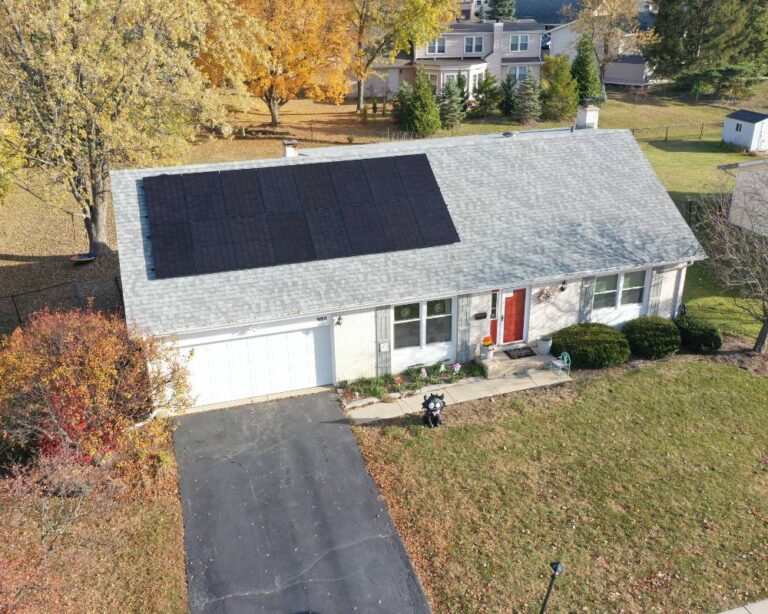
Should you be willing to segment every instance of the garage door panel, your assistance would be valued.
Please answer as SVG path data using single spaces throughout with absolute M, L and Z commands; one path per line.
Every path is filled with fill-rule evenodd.
M 194 352 L 189 364 L 190 381 L 197 405 L 222 403 L 323 385 L 331 384 L 333 380 L 331 350 L 330 326 L 322 326 L 298 330 L 195 345 L 191 342 Z

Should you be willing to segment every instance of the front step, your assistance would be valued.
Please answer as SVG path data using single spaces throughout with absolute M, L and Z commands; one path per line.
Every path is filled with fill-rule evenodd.
M 515 359 L 510 359 L 503 351 L 497 350 L 492 359 L 484 361 L 488 379 L 494 379 L 517 376 L 527 373 L 528 371 L 547 370 L 553 357 L 550 355 L 539 355 Z

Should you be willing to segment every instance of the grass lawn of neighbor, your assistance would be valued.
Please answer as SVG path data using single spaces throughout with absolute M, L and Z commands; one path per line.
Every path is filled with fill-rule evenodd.
M 704 360 L 681 358 L 633 369 L 598 374 L 564 386 L 448 407 L 445 428 L 430 430 L 419 425 L 418 416 L 355 428 L 366 462 L 423 581 L 435 612 L 538 612 L 548 582 L 550 561 L 561 560 L 565 567 L 552 600 L 550 612 L 715 612 L 768 597 L 768 431 L 765 427 L 768 379 Z

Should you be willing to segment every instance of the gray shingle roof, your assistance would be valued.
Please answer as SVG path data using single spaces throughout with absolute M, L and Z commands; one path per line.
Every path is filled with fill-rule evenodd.
M 754 124 L 761 122 L 768 119 L 768 114 L 743 109 L 731 113 L 726 117 L 736 120 Z
M 580 276 L 613 269 L 700 259 L 703 252 L 629 131 L 619 130 L 522 132 L 512 137 L 494 135 L 308 149 L 299 157 L 157 169 L 118 171 L 111 175 L 127 319 L 157 334 L 389 304 L 416 298 L 489 290 L 497 287 Z M 261 167 L 415 153 L 426 152 L 462 242 L 440 247 L 163 280 L 151 279 L 152 260 L 141 177 L 166 173 Z
M 542 24 L 551 25 L 565 23 L 572 20 L 561 17 L 561 12 L 564 7 L 569 6 L 577 8 L 577 3 L 575 0 L 570 2 L 562 0 L 517 0 L 515 9 L 517 18 L 532 18 Z

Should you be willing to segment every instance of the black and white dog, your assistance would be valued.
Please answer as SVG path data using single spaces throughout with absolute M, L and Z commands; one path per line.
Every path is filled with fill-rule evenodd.
M 423 423 L 427 426 L 431 428 L 439 427 L 442 423 L 442 412 L 445 407 L 444 394 L 437 395 L 433 393 L 429 397 L 425 394 L 422 406 L 424 410 Z

